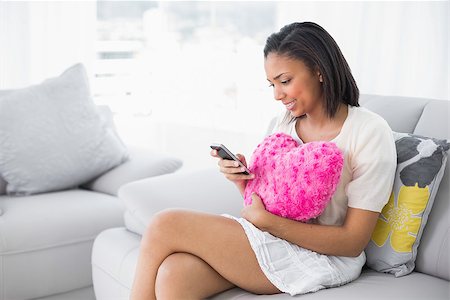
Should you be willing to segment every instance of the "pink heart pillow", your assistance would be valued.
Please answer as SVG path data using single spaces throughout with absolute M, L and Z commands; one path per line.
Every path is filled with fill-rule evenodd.
M 333 142 L 311 142 L 299 145 L 291 136 L 283 133 L 275 133 L 265 138 L 257 147 L 253 153 L 249 170 L 256 175 L 254 179 L 248 181 L 244 195 L 244 202 L 246 206 L 252 203 L 251 195 L 254 191 L 260 196 L 268 211 L 279 216 L 301 221 L 305 221 L 318 216 L 322 213 L 332 197 L 339 182 L 344 160 L 341 150 Z

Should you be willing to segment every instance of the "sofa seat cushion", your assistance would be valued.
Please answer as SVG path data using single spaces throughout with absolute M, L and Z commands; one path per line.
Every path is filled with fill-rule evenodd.
M 79 289 L 72 291 L 66 293 L 53 295 L 46 297 L 34 299 L 35 300 L 88 300 L 96 300 L 93 288 L 94 287 L 90 286 L 85 288 Z
M 124 208 L 122 202 L 116 197 L 84 190 L 76 189 L 67 191 L 21 197 L 0 196 L 0 251 L 0 300 L 24 299 L 65 292 L 75 289 L 86 287 L 92 284 L 90 258 L 93 241 L 98 234 L 105 229 L 123 225 L 123 214 Z
M 422 300 L 425 299 L 449 299 L 448 281 L 436 278 L 432 276 L 416 272 L 400 278 L 396 278 L 392 275 L 377 272 L 370 270 L 364 270 L 358 279 L 346 285 L 335 288 L 321 290 L 315 293 L 300 295 L 293 297 L 287 294 L 283 294 L 259 297 L 258 298 L 268 299 L 272 300 L 298 298 L 302 300 L 321 300 L 325 299 L 340 300 L 358 300 L 362 299 L 367 300 L 394 299 Z M 239 299 L 239 300 L 256 299 L 255 295 L 238 288 L 236 288 L 220 294 L 212 298 L 212 300 Z
M 99 234 L 94 243 L 92 254 L 92 272 L 94 289 L 97 300 L 108 300 L 112 299 L 119 300 L 128 300 L 134 277 L 139 251 L 141 236 L 128 230 L 124 227 L 120 227 L 106 230 Z
M 448 281 L 424 274 L 415 272 L 400 278 L 396 278 L 392 275 L 365 269 L 360 278 L 349 284 L 337 288 L 322 290 L 315 293 L 300 295 L 293 297 L 287 294 L 283 294 L 267 296 L 257 296 L 237 288 L 225 292 L 215 296 L 213 300 L 238 299 L 256 299 L 256 297 L 266 299 L 285 299 L 298 298 L 303 300 L 322 299 L 344 300 L 361 299 L 376 300 L 383 299 L 449 299 Z M 102 232 L 97 238 L 94 245 L 92 262 L 94 287 L 97 300 L 107 300 L 111 299 L 120 300 L 128 299 L 139 253 L 140 236 L 130 232 L 124 228 L 114 228 Z
M 0 254 L 9 254 L 34 250 L 74 243 L 84 240 L 93 239 L 102 230 L 111 225 L 120 225 L 120 221 L 123 211 L 123 203 L 116 197 L 80 189 L 72 190 L 21 197 L 0 196 L 0 207 L 3 213 L 0 217 L 0 233 L 1 239 Z

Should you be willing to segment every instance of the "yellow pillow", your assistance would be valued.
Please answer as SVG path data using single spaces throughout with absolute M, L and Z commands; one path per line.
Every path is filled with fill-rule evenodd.
M 441 140 L 415 135 L 398 133 L 394 132 L 397 154 L 397 169 L 392 193 L 388 202 L 381 212 L 371 239 L 366 249 L 367 265 L 377 271 L 391 273 L 397 277 L 406 275 L 412 272 L 415 266 L 415 261 L 420 240 L 435 198 L 445 168 L 447 157 L 447 152 L 450 146 L 447 140 Z

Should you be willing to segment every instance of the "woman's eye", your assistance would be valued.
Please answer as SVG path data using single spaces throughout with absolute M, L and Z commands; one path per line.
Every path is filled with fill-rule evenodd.
M 290 81 L 290 79 L 286 80 L 281 81 L 282 84 L 285 85 L 289 83 Z
M 275 84 L 271 83 L 270 82 L 269 87 L 274 87 L 274 85 Z

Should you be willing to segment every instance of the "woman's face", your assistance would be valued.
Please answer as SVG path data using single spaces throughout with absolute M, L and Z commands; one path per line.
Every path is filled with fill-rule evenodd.
M 285 105 L 286 109 L 290 111 L 292 116 L 297 117 L 307 114 L 323 112 L 323 104 L 321 84 L 318 72 L 314 73 L 300 60 L 295 59 L 273 53 L 269 53 L 265 60 L 264 66 L 268 80 L 274 91 L 274 98 L 281 101 Z

